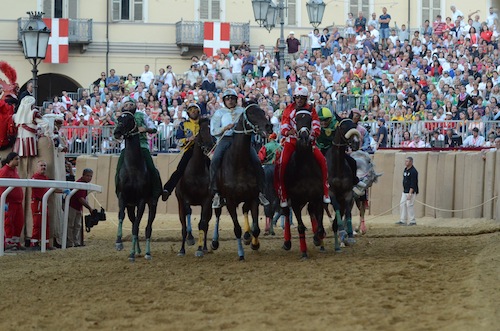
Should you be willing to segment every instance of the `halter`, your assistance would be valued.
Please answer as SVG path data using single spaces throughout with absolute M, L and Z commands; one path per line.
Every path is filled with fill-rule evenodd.
M 239 134 L 251 134 L 253 133 L 258 134 L 257 127 L 252 123 L 248 120 L 247 111 L 250 107 L 254 105 L 255 104 L 251 104 L 246 107 L 242 115 L 243 115 L 243 130 L 233 130 L 234 133 Z M 247 124 L 250 128 L 251 129 L 247 129 Z
M 298 135 L 303 132 L 306 132 L 309 137 L 311 133 L 311 129 L 309 128 L 303 127 L 297 132 L 298 134 Z M 305 114 L 310 116 L 311 117 L 312 117 L 311 113 L 307 110 L 301 110 L 297 112 L 296 112 L 295 116 L 302 114 Z
M 137 125 L 134 114 L 128 111 L 124 111 L 121 116 L 125 115 L 129 115 L 133 117 L 134 119 L 134 127 L 126 133 L 123 134 L 124 139 L 125 138 L 128 138 L 135 135 L 138 135 L 139 133 Z

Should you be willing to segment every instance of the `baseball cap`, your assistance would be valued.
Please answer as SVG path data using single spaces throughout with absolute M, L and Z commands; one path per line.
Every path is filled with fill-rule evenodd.
M 385 124 L 385 119 L 383 118 L 379 118 L 378 121 L 380 121 L 380 122 Z
M 290 34 L 294 34 L 294 31 L 290 31 L 289 35 Z

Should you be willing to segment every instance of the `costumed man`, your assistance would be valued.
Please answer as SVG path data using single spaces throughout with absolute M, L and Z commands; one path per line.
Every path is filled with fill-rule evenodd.
M 6 205 L 4 229 L 5 229 L 5 249 L 22 250 L 26 249 L 20 244 L 20 238 L 24 224 L 24 213 L 23 204 L 24 196 L 22 187 L 15 187 L 6 198 Z M 20 177 L 16 168 L 19 166 L 20 158 L 18 154 L 14 152 L 10 152 L 1 162 L 2 166 L 0 170 L 0 178 L 10 178 L 19 179 Z M 6 187 L 0 187 L 0 195 L 8 188 Z
M 17 136 L 12 150 L 21 157 L 18 170 L 20 178 L 31 178 L 36 169 L 37 155 L 47 159 L 53 152 L 53 140 L 52 142 L 53 133 L 50 129 L 49 122 L 43 118 L 41 114 L 38 110 L 33 108 L 35 105 L 35 98 L 28 95 L 21 100 L 18 110 L 12 117 L 17 128 Z M 26 217 L 24 233 L 25 237 L 25 246 L 30 246 L 30 240 L 32 236 L 33 221 L 30 208 L 31 200 L 31 192 L 28 190 L 25 196 L 24 213 Z M 39 152 L 46 153 L 40 156 Z M 39 147 L 39 140 L 41 144 Z
M 329 108 L 323 107 L 319 112 L 319 116 L 321 128 L 321 133 L 317 140 L 317 144 L 324 156 L 328 150 L 332 146 L 336 128 L 339 124 L 336 117 L 333 116 L 332 112 Z M 348 154 L 344 155 L 352 171 L 352 174 L 355 187 L 353 189 L 355 193 L 359 195 L 363 194 L 366 187 L 365 183 L 361 182 L 357 176 L 357 165 L 355 160 Z M 366 132 L 366 131 L 363 127 L 363 131 Z M 360 126 L 358 125 L 358 131 Z
M 16 129 L 13 124 L 12 117 L 14 113 L 15 107 L 18 103 L 17 95 L 18 91 L 18 86 L 16 82 L 17 78 L 17 72 L 7 63 L 0 60 L 0 71 L 4 73 L 7 78 L 8 78 L 9 82 L 0 79 L 0 151 L 6 150 L 5 157 L 14 143 L 15 137 L 15 132 L 11 132 Z
M 176 139 L 178 139 L 178 146 L 182 148 L 183 154 L 181 160 L 180 160 L 176 170 L 172 174 L 163 187 L 162 200 L 166 201 L 171 194 L 182 177 L 189 161 L 193 154 L 194 141 L 199 132 L 199 119 L 201 111 L 200 107 L 196 104 L 192 103 L 188 105 L 187 112 L 189 117 L 187 121 L 181 122 L 176 132 Z
M 152 157 L 150 153 L 149 145 L 147 137 L 147 133 L 153 134 L 157 132 L 156 127 L 150 118 L 144 113 L 140 111 L 136 111 L 136 102 L 134 98 L 129 98 L 124 101 L 122 108 L 122 112 L 129 112 L 134 114 L 135 121 L 138 128 L 141 151 L 146 163 L 147 168 L 150 174 L 152 174 L 151 179 L 153 199 L 153 203 L 157 205 L 157 200 L 162 194 L 162 187 L 160 175 L 157 169 L 154 165 Z M 123 163 L 123 150 L 119 158 L 114 182 L 119 183 L 119 173 Z
M 283 112 L 281 126 L 281 135 L 285 137 L 284 147 L 277 168 L 277 189 L 280 200 L 280 207 L 288 207 L 288 197 L 284 183 L 286 167 L 292 155 L 295 150 L 297 129 L 295 119 L 297 111 L 306 111 L 310 112 L 312 117 L 311 138 L 315 141 L 320 134 L 320 123 L 318 115 L 314 107 L 307 103 L 309 92 L 307 88 L 303 86 L 299 86 L 295 89 L 294 98 L 294 102 L 287 106 Z M 325 157 L 315 145 L 313 151 L 314 156 L 322 172 L 323 186 L 324 190 L 323 203 L 330 203 L 329 192 L 329 186 L 327 180 L 327 166 Z
M 263 146 L 261 148 L 258 153 L 258 156 L 262 164 L 265 165 L 275 164 L 276 159 L 279 157 L 279 154 L 282 149 L 282 146 L 276 141 L 277 137 L 276 133 L 273 133 L 268 136 L 269 142 Z
M 219 169 L 225 152 L 231 145 L 233 141 L 234 128 L 240 117 L 244 112 L 244 108 L 237 106 L 237 100 L 238 96 L 234 89 L 227 89 L 223 94 L 223 102 L 225 107 L 217 110 L 212 117 L 210 126 L 211 134 L 217 138 L 218 142 L 210 166 L 210 187 L 214 194 L 212 208 L 221 208 L 220 197 L 216 181 L 216 174 Z M 263 194 L 265 181 L 264 174 L 260 161 L 254 148 L 251 148 L 251 161 L 256 170 L 257 182 L 259 189 L 259 202 L 263 205 L 267 205 L 270 203 Z

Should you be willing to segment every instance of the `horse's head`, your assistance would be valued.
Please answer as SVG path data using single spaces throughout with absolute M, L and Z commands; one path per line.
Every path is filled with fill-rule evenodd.
M 202 150 L 204 154 L 208 155 L 215 143 L 214 138 L 210 133 L 210 120 L 207 118 L 202 118 L 199 122 L 200 129 L 198 134 L 196 137 L 195 142 Z
M 339 124 L 337 128 L 333 143 L 338 146 L 359 146 L 361 138 L 361 134 L 357 129 L 357 124 L 352 121 L 351 119 L 347 118 L 342 118 L 335 113 L 335 115 Z
M 114 131 L 114 135 L 115 139 L 121 139 L 122 137 L 127 138 L 132 135 L 139 133 L 138 128 L 136 124 L 135 118 L 133 113 L 129 111 L 124 111 L 117 119 L 117 124 Z
M 368 186 L 366 187 L 371 187 L 373 183 L 377 182 L 378 177 L 383 175 L 380 173 L 376 173 L 371 157 L 368 153 L 359 150 L 352 153 L 351 152 L 351 156 L 356 160 L 357 168 L 357 175 L 360 179 L 362 181 Z
M 310 138 L 311 134 L 312 122 L 312 116 L 309 110 L 300 110 L 296 113 L 295 118 L 297 133 L 297 139 L 298 137 L 297 146 L 302 145 L 303 147 L 307 147 L 311 146 L 312 142 Z
M 264 110 L 260 108 L 257 104 L 252 103 L 247 106 L 246 107 L 240 119 L 240 123 L 242 124 L 242 130 L 237 128 L 241 133 L 250 134 L 254 133 L 260 135 L 265 138 L 273 132 L 273 126 L 267 118 Z

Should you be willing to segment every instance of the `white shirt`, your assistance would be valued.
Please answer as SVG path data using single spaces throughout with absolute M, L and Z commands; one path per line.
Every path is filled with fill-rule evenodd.
M 378 43 L 379 41 L 380 34 L 378 30 L 374 29 L 371 31 L 370 31 L 372 38 L 372 39 L 374 43 Z
M 466 147 L 480 147 L 485 143 L 485 139 L 484 137 L 479 135 L 476 137 L 472 136 L 474 135 L 470 135 L 468 136 L 467 136 L 463 143 L 463 146 Z
M 236 58 L 233 56 L 230 61 L 230 65 L 232 69 L 232 73 L 234 74 L 238 73 L 238 74 L 242 73 L 242 67 L 243 63 L 241 59 L 242 58 L 236 57 Z
M 149 86 L 154 79 L 154 75 L 153 72 L 149 71 L 145 72 L 142 73 L 140 80 L 140 82 L 144 82 L 145 84 L 145 88 L 148 89 L 149 89 Z
M 498 17 L 497 13 L 491 13 L 493 14 L 489 14 L 486 19 L 486 24 L 487 22 L 488 27 L 491 27 L 498 18 Z

